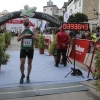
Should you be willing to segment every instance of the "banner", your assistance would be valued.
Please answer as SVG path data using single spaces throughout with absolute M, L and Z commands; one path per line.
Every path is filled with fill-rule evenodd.
M 12 24 L 23 24 L 23 19 L 13 19 L 8 21 L 5 23 Z M 33 26 L 34 28 L 34 24 L 30 21 L 29 22 L 30 26 Z
M 74 40 L 73 38 L 72 49 L 69 56 L 70 58 L 74 59 L 74 51 L 75 53 L 75 60 L 79 62 L 82 62 L 83 64 L 85 57 L 86 53 L 87 53 L 90 41 L 86 40 L 78 39 L 76 39 L 75 50 L 74 47 Z
M 16 19 L 14 19 L 10 20 L 5 23 L 6 25 L 6 29 L 13 32 L 19 31 L 20 28 L 24 28 L 23 23 L 23 17 L 22 19 L 20 18 Z M 33 22 L 29 21 L 30 27 L 35 27 L 35 24 Z M 29 18 L 29 20 L 30 20 L 30 19 Z
M 69 12 L 65 12 L 64 17 L 64 22 L 67 22 L 69 17 Z
M 42 31 L 40 32 L 43 32 L 45 28 L 45 26 L 47 22 L 48 21 L 43 20 L 41 24 L 40 30 Z

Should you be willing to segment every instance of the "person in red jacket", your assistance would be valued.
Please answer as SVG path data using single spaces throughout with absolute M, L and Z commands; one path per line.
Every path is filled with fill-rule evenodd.
M 60 31 L 56 34 L 56 39 L 57 45 L 56 43 L 57 53 L 57 60 L 55 66 L 55 67 L 59 67 L 58 66 L 60 62 L 61 55 L 62 53 L 63 62 L 65 68 L 67 64 L 66 62 L 66 58 L 67 46 L 69 42 L 69 38 L 68 33 L 67 35 L 65 31 L 64 33 L 64 29 L 63 31 L 62 27 L 60 27 Z

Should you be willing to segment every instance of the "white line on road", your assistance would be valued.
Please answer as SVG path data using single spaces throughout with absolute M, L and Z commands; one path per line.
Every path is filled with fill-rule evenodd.
M 53 88 L 43 89 L 37 89 L 40 90 L 55 90 L 60 89 L 71 88 L 82 87 L 84 85 L 79 85 L 75 86 L 71 86 L 67 87 Z M 8 94 L 21 93 L 27 92 L 38 91 L 36 89 L 34 90 L 30 90 L 22 91 L 10 92 L 4 92 L 0 93 L 0 95 L 4 94 Z

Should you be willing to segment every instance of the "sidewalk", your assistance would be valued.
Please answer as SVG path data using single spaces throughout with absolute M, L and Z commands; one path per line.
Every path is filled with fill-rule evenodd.
M 66 93 L 58 94 L 48 95 L 40 96 L 32 97 L 22 98 L 8 99 L 6 100 L 99 100 L 100 98 L 100 91 L 98 92 L 96 92 L 94 85 L 93 87 L 94 80 L 89 80 L 91 81 L 87 81 L 81 82 L 81 83 L 86 86 L 89 90 L 90 91 L 84 91 L 76 92 Z M 17 37 L 14 37 L 14 39 L 12 38 L 11 44 L 8 48 L 7 51 L 21 50 L 20 49 L 20 42 L 17 42 Z M 77 62 L 76 61 L 76 65 L 80 68 L 81 68 L 86 71 L 87 71 L 87 68 L 83 65 Z M 90 59 L 91 58 L 88 58 L 88 62 Z M 93 66 L 92 64 L 92 69 L 94 69 Z M 94 64 L 94 61 L 93 62 Z

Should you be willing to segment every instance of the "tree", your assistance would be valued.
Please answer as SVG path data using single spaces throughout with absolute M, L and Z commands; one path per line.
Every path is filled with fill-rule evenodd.
M 63 22 L 63 16 L 56 16 L 55 14 L 55 17 L 59 19 L 59 20 Z M 57 25 L 52 24 L 54 23 L 49 22 L 48 26 L 51 27 L 55 27 Z
M 63 16 L 57 16 L 58 19 L 63 22 Z
M 54 15 L 54 17 L 58 18 L 59 20 L 63 22 L 63 16 Z M 48 27 L 56 27 L 56 25 L 50 22 L 48 23 Z
M 88 16 L 82 13 L 75 13 L 77 14 L 73 14 L 69 17 L 68 22 L 88 22 Z
M 100 48 L 99 48 L 96 53 L 95 58 L 95 62 L 96 60 L 95 64 L 96 68 L 95 67 L 96 70 L 93 74 L 94 78 L 98 78 L 97 79 L 94 84 L 96 86 L 96 90 L 99 91 L 100 91 Z

